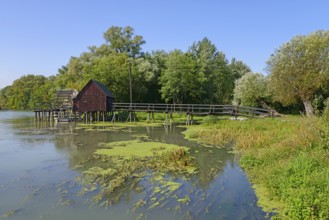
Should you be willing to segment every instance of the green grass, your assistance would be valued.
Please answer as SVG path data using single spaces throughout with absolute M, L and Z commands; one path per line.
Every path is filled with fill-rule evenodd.
M 255 189 L 256 193 L 259 198 L 259 203 L 266 211 L 279 213 L 272 218 L 295 219 L 329 219 L 329 155 L 328 151 L 329 145 L 329 129 L 328 122 L 324 123 L 322 119 L 309 119 L 301 117 L 292 117 L 288 117 L 269 119 L 253 119 L 242 121 L 219 120 L 214 123 L 208 123 L 202 126 L 189 128 L 185 134 L 189 138 L 195 139 L 210 144 L 224 145 L 226 143 L 231 142 L 235 142 L 235 149 L 240 156 L 240 165 L 246 172 Z

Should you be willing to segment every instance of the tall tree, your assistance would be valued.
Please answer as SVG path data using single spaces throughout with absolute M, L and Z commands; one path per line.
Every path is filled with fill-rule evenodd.
M 14 81 L 13 85 L 12 86 L 12 96 L 10 97 L 9 98 L 8 102 L 8 106 L 13 109 L 33 109 L 35 102 L 40 102 L 43 95 L 47 95 L 39 93 L 40 89 L 46 83 L 47 79 L 47 78 L 41 75 L 34 75 L 30 74 L 28 75 L 22 76 L 22 77 Z
M 270 94 L 268 88 L 268 79 L 262 75 L 258 73 L 253 73 L 249 72 L 236 81 L 234 92 L 234 100 L 236 103 L 240 103 L 241 101 L 241 105 L 247 106 L 262 107 L 262 102 L 266 103 L 270 96 Z
M 5 109 L 9 108 L 8 103 L 9 99 L 12 95 L 12 86 L 8 86 L 4 87 L 4 88 L 0 90 L 0 109 Z
M 197 86 L 200 87 L 200 93 L 207 99 L 202 99 L 200 96 L 200 101 L 207 102 L 212 102 L 214 97 L 213 93 L 217 90 L 217 86 L 213 82 L 216 68 L 216 64 L 215 60 L 218 53 L 216 46 L 207 38 L 203 38 L 201 41 L 195 42 L 191 46 L 188 51 L 194 59 L 197 65 L 195 70 L 197 74 L 195 74 Z
M 184 53 L 179 50 L 175 50 L 169 54 L 167 65 L 167 69 L 163 72 L 165 73 L 160 77 L 161 90 L 160 90 L 162 97 L 166 102 L 181 103 L 195 102 L 198 97 L 202 92 L 197 81 L 196 72 L 196 63 L 190 53 Z
M 230 103 L 233 97 L 233 92 L 234 88 L 235 78 L 231 71 L 230 70 L 227 60 L 224 53 L 220 52 L 216 54 L 215 63 L 215 67 L 216 67 L 213 73 L 209 83 L 209 88 L 213 88 L 209 91 L 207 96 L 211 98 L 206 103 L 225 104 Z
M 127 82 L 129 81 L 128 64 L 128 58 L 127 54 L 121 53 L 122 54 L 116 53 L 112 53 L 112 54 L 95 58 L 93 62 L 85 66 L 83 70 L 84 71 L 83 78 L 83 84 L 87 83 L 91 78 L 99 81 L 106 85 L 110 90 L 116 98 L 117 102 L 129 102 L 129 91 Z
M 284 104 L 288 104 L 296 102 L 299 98 L 303 102 L 307 116 L 314 116 L 314 110 L 312 106 L 312 102 L 316 93 L 329 79 L 329 31 L 318 31 L 305 36 L 297 36 L 295 37 L 287 43 L 283 44 L 270 58 L 267 63 L 267 69 L 270 74 L 270 84 L 274 94 L 274 98 Z
M 204 37 L 201 41 L 195 43 L 190 47 L 189 51 L 193 56 L 197 64 L 196 73 L 196 79 L 201 89 L 200 95 L 203 97 L 199 97 L 199 103 L 216 103 L 214 104 L 228 103 L 232 97 L 234 86 L 234 79 L 233 75 L 228 66 L 228 62 L 223 52 L 219 52 L 214 44 L 212 44 L 210 40 Z
M 134 30 L 133 28 L 129 26 L 125 27 L 111 26 L 104 34 L 104 38 L 109 47 L 109 48 L 118 53 L 127 53 L 129 57 L 137 57 L 135 56 L 141 53 L 141 47 L 145 42 L 142 36 L 138 35 L 134 35 Z
M 232 58 L 230 63 L 229 66 L 230 69 L 236 80 L 240 78 L 247 73 L 252 71 L 249 66 L 248 66 L 243 62 L 239 60 L 235 59 L 237 58 Z
M 137 82 L 133 82 L 132 75 L 132 69 L 135 62 L 135 58 L 141 55 L 141 47 L 145 42 L 142 36 L 138 35 L 134 35 L 134 31 L 132 27 L 128 26 L 124 28 L 115 26 L 111 26 L 104 34 L 104 38 L 110 49 L 116 52 L 117 53 L 124 53 L 128 55 L 129 59 L 128 58 L 129 77 L 130 99 L 130 103 L 134 102 L 133 101 L 133 88 L 132 84 L 136 85 L 134 84 Z
M 145 102 L 149 102 L 160 103 L 162 102 L 161 93 L 160 95 L 161 86 L 159 82 L 161 74 L 162 76 L 167 67 L 168 53 L 164 51 L 154 51 L 151 53 L 146 53 L 145 55 L 145 59 L 149 61 L 151 63 L 152 67 L 152 74 L 149 75 L 151 76 L 147 82 L 147 94 L 144 95 L 145 99 Z

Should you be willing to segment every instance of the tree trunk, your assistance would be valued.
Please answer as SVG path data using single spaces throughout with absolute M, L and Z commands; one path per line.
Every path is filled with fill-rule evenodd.
M 311 103 L 311 100 L 307 100 L 303 101 L 303 102 L 305 109 L 305 111 L 307 116 L 310 117 L 314 116 L 314 109 Z

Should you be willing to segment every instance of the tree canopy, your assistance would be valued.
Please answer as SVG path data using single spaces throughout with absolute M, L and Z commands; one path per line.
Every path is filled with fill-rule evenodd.
M 116 102 L 129 102 L 129 76 L 131 67 L 133 98 L 134 102 L 160 103 L 164 102 L 179 103 L 200 103 L 229 104 L 232 100 L 235 80 L 244 74 L 249 68 L 246 64 L 233 58 L 231 63 L 227 61 L 225 54 L 217 49 L 215 45 L 207 38 L 194 42 L 187 51 L 176 50 L 168 52 L 161 50 L 149 52 L 142 52 L 145 41 L 141 35 L 137 35 L 132 27 L 123 27 L 113 26 L 104 32 L 104 43 L 99 46 L 89 46 L 87 50 L 78 56 L 72 56 L 66 65 L 60 67 L 56 76 L 46 77 L 35 75 L 28 75 L 16 80 L 13 85 L 0 90 L 0 103 L 2 107 L 17 109 L 25 109 L 32 108 L 34 102 L 44 101 L 51 101 L 57 89 L 74 89 L 81 90 L 90 79 L 95 79 L 106 85 L 116 98 Z
M 116 26 L 112 26 L 103 35 L 106 42 L 110 49 L 118 53 L 127 53 L 130 57 L 134 57 L 139 54 L 141 53 L 141 47 L 145 42 L 142 36 L 138 35 L 134 36 L 134 30 L 132 27 L 128 26 L 123 28 L 121 27 Z
M 274 99 L 283 103 L 288 104 L 296 102 L 298 99 L 302 101 L 307 115 L 311 117 L 314 113 L 314 110 L 312 106 L 312 102 L 317 91 L 321 89 L 329 80 L 329 31 L 318 31 L 305 36 L 297 36 L 293 38 L 287 43 L 283 44 L 270 58 L 267 63 L 267 69 L 270 74 L 270 85 L 273 91 Z
M 240 103 L 245 106 L 262 107 L 262 102 L 266 103 L 270 96 L 270 94 L 268 88 L 268 78 L 264 77 L 262 74 L 249 72 L 236 81 L 235 89 L 234 90 L 234 99 L 236 103 Z

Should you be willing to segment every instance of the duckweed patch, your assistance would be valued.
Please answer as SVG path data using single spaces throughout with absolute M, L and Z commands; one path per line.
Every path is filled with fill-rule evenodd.
M 140 140 L 149 140 L 149 136 L 144 134 L 134 134 L 136 135 L 132 135 L 132 137 L 137 139 Z
M 96 150 L 93 159 L 98 161 L 98 166 L 92 167 L 84 171 L 76 180 L 83 187 L 79 193 L 80 197 L 88 194 L 88 202 L 93 206 L 97 205 L 102 206 L 109 206 L 118 202 L 128 187 L 138 194 L 144 190 L 140 184 L 141 180 L 147 180 L 152 182 L 152 186 L 147 191 L 147 197 L 137 202 L 134 206 L 133 211 L 141 207 L 152 209 L 165 205 L 169 200 L 174 198 L 174 193 L 180 188 L 181 183 L 164 176 L 169 173 L 174 176 L 177 174 L 183 174 L 186 178 L 197 172 L 194 162 L 194 158 L 189 154 L 189 148 L 175 145 L 158 142 L 142 142 L 139 140 L 123 141 L 108 143 L 100 143 L 101 149 Z M 151 173 L 152 178 L 149 177 Z
M 149 157 L 158 156 L 165 153 L 171 152 L 180 148 L 182 152 L 187 152 L 188 148 L 186 147 L 158 142 L 142 142 L 138 140 L 133 141 L 124 141 L 109 143 L 105 145 L 106 149 L 98 149 L 95 153 L 95 155 L 113 157 L 119 157 L 123 159 L 130 159 L 134 157 L 142 158 Z M 178 158 L 171 158 L 174 159 L 180 159 Z

